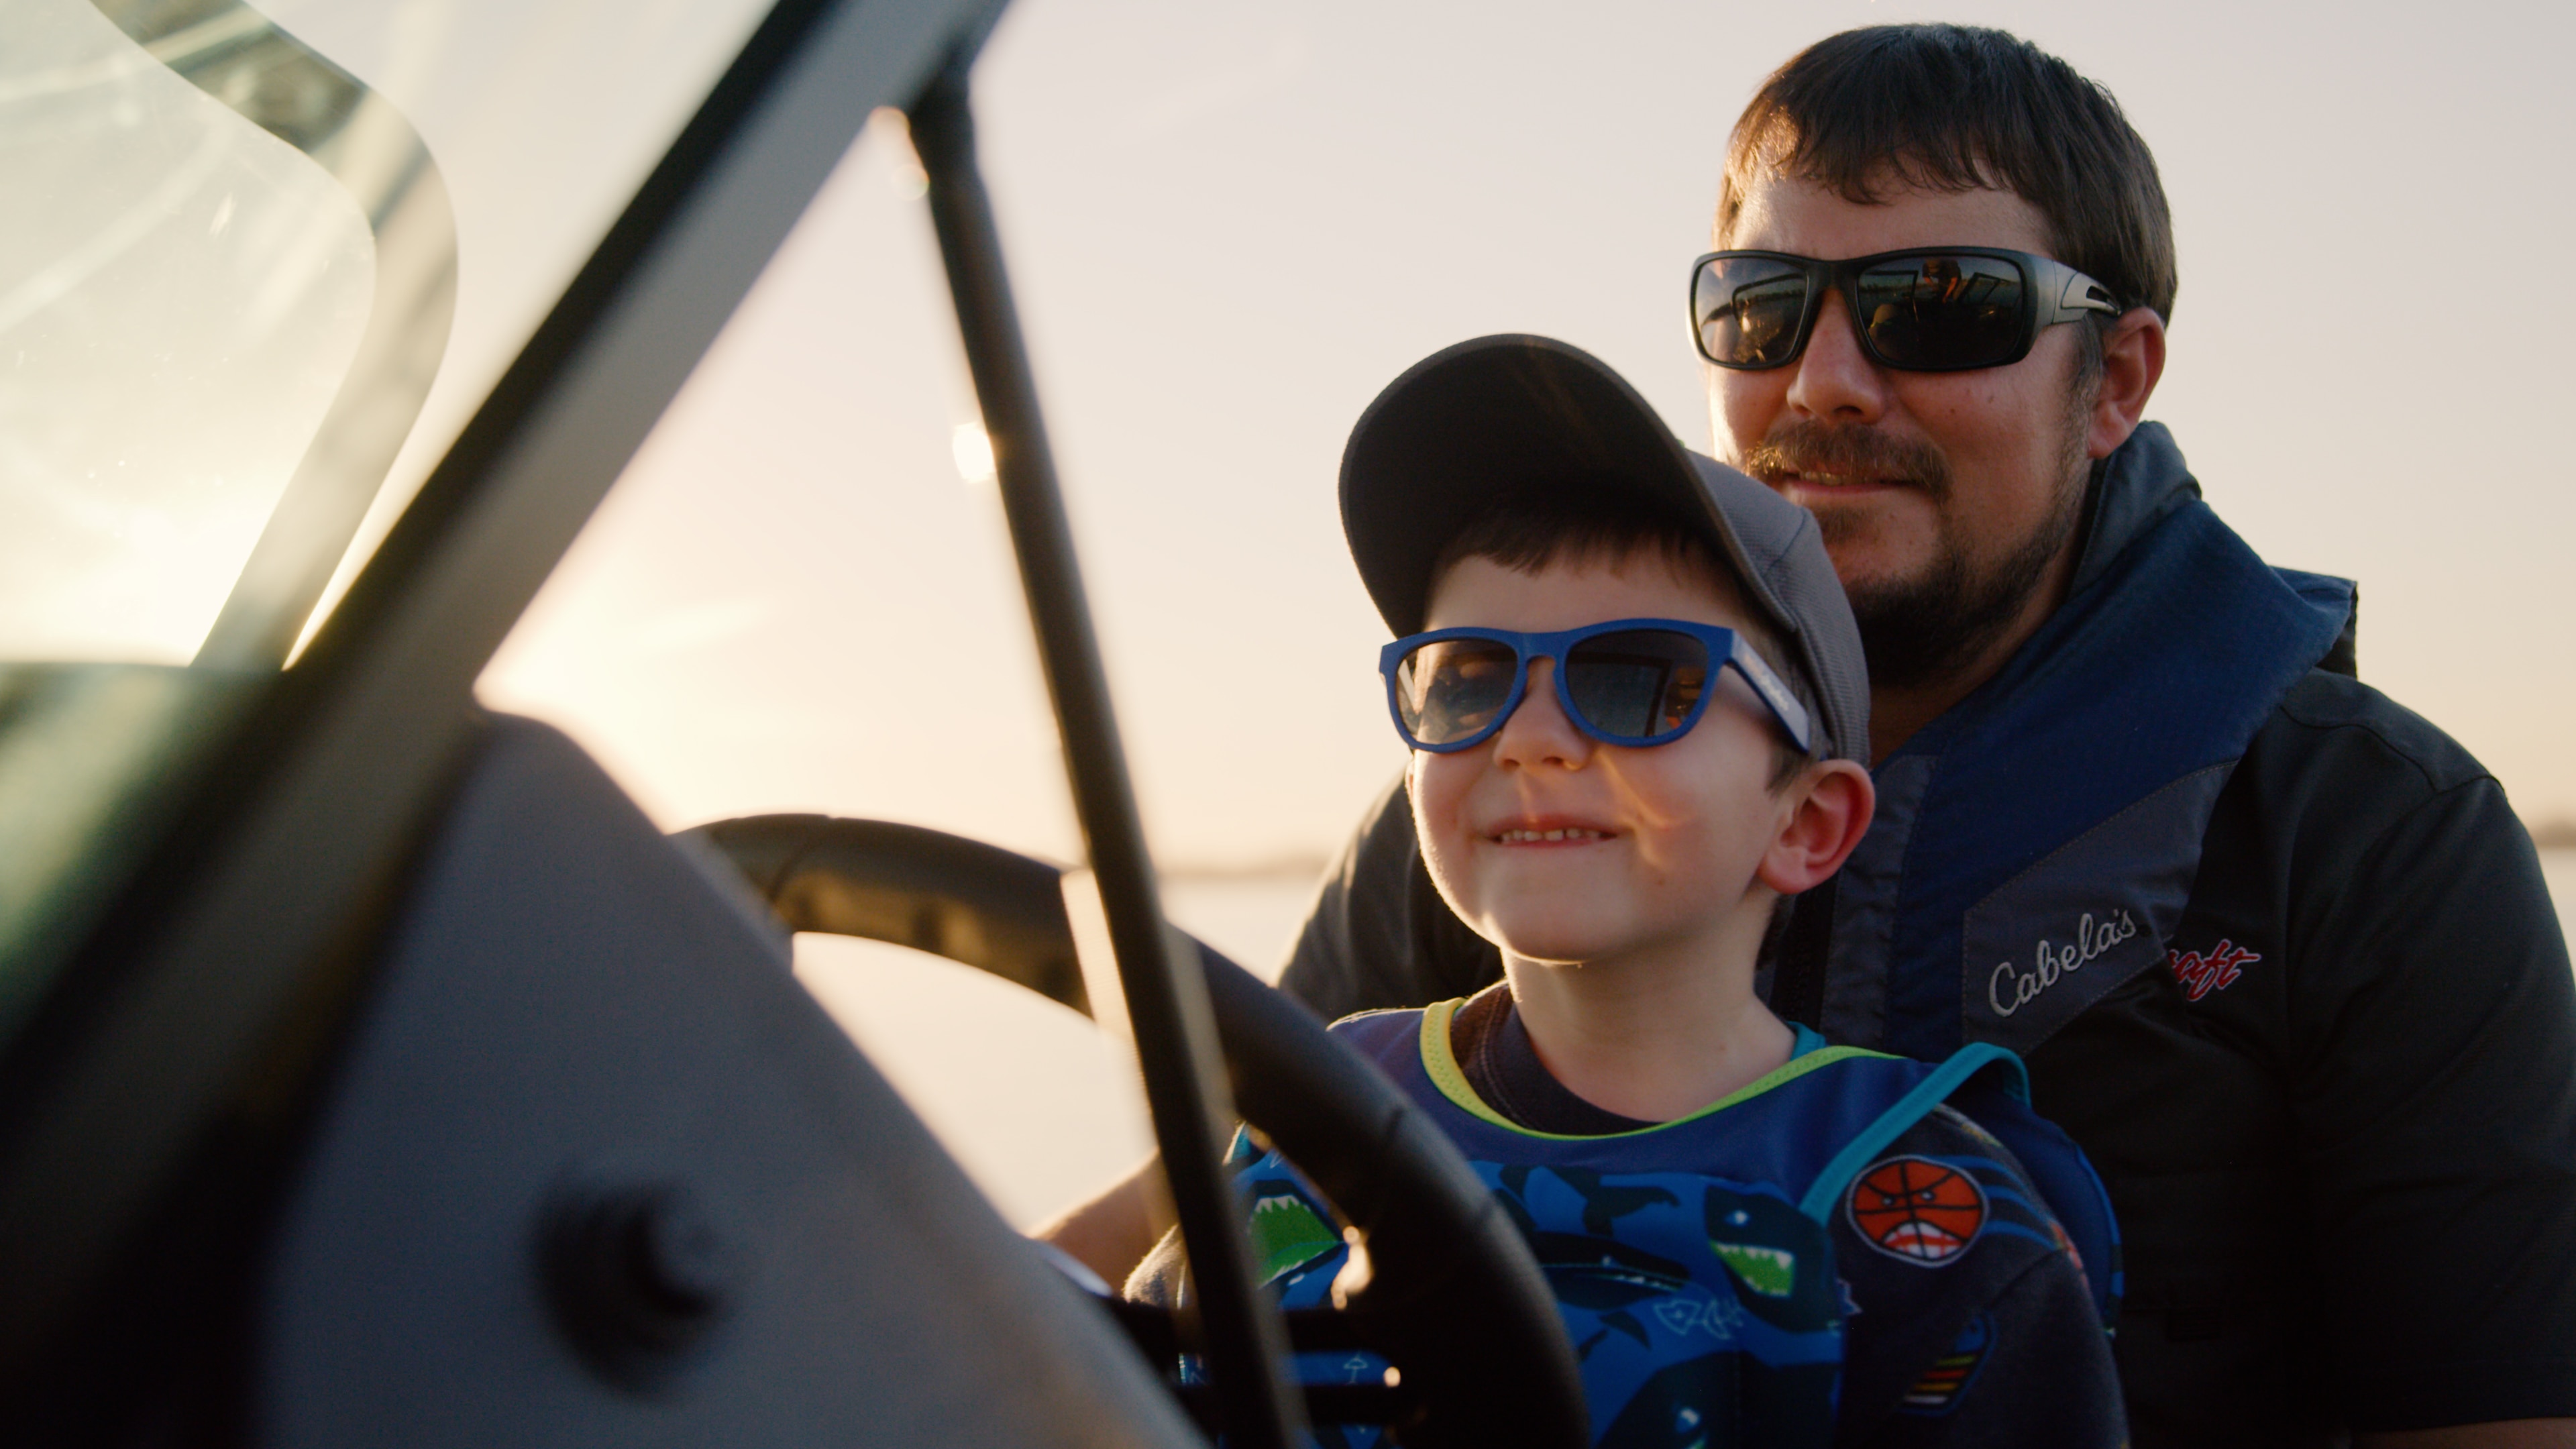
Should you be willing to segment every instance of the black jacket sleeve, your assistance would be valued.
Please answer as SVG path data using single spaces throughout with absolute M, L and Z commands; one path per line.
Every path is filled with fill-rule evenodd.
M 2357 1428 L 2397 1428 L 2576 1414 L 2576 993 L 2563 938 L 2532 845 L 2493 780 L 2483 776 L 2442 787 L 2374 838 L 2351 875 L 2304 892 L 2292 902 L 2301 987 L 2289 1004 L 2289 1080 L 2299 1128 L 2299 1161 L 2335 1386 Z
M 2354 680 L 2314 672 L 2287 695 L 2228 780 L 2205 835 L 2198 878 L 2161 970 L 2142 973 L 2029 1054 L 2034 1102 L 2082 1145 L 2108 1183 L 2125 1242 L 2126 1290 L 2118 1353 L 2139 1444 L 2323 1445 L 2345 1430 L 2401 1429 L 2576 1414 L 2576 985 L 2532 844 L 2488 772 L 2437 728 Z
M 1438 896 L 1419 855 L 1405 787 L 1400 779 L 1379 798 L 1326 879 L 1278 984 L 1329 1021 L 1362 1010 L 1418 1007 L 1471 994 L 1501 977 L 1499 952 L 1465 927 Z

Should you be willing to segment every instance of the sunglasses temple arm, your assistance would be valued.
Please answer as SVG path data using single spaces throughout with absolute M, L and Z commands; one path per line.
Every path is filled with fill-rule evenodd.
M 2042 294 L 2055 293 L 2054 312 L 2047 320 L 2050 325 L 2076 321 L 2096 313 L 2120 314 L 2123 310 L 2106 287 L 2081 271 L 2051 259 L 2039 258 L 2045 270 L 2041 288 Z
M 1814 755 L 1814 738 L 1809 714 L 1773 671 L 1739 637 L 1725 662 L 1742 676 L 1752 688 L 1767 710 L 1799 750 Z

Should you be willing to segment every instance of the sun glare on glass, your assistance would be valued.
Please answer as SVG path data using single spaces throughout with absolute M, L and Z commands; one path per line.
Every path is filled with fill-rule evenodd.
M 971 484 L 988 484 L 996 479 L 996 464 L 991 442 L 983 426 L 977 422 L 967 422 L 956 426 L 952 434 L 952 457 L 962 479 Z

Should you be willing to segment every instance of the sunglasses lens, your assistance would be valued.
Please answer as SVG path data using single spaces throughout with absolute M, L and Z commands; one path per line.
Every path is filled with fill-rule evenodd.
M 1973 256 L 1930 256 L 1894 261 L 1863 272 L 1858 283 L 1861 316 L 1869 347 L 1883 363 L 1894 367 L 1951 370 L 1997 365 L 2015 357 L 2026 343 L 2027 289 L 2020 268 L 2008 259 Z
M 1421 745 L 1436 747 L 1467 739 L 1496 720 L 1509 698 L 1518 663 L 1513 648 L 1499 642 L 1469 638 L 1429 642 L 1409 652 L 1398 667 L 1394 690 L 1398 712 L 1407 734 Z
M 1781 365 L 1795 355 L 1801 322 L 1807 312 L 1809 285 L 1804 271 L 1790 264 L 1768 258 L 1716 258 L 1702 264 L 1694 279 L 1693 315 L 1700 349 L 1712 361 L 1727 366 L 1757 368 Z
M 1638 629 L 1594 636 L 1570 648 L 1563 665 L 1565 688 L 1575 710 L 1595 731 L 1632 741 L 1658 741 L 1680 733 L 1709 684 L 1710 659 L 1700 640 L 1664 629 Z

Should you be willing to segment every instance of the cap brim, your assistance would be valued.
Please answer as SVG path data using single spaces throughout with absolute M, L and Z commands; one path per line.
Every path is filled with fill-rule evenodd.
M 1700 513 L 1683 451 L 1628 384 L 1590 357 L 1552 339 L 1516 335 L 1481 338 L 1449 347 L 1409 369 L 1378 396 L 1353 430 L 1344 456 L 1340 487 L 1344 528 L 1355 562 L 1378 609 L 1396 636 L 1422 631 L 1433 565 L 1452 537 L 1495 499 L 1569 486 L 1628 487 L 1689 518 Z

